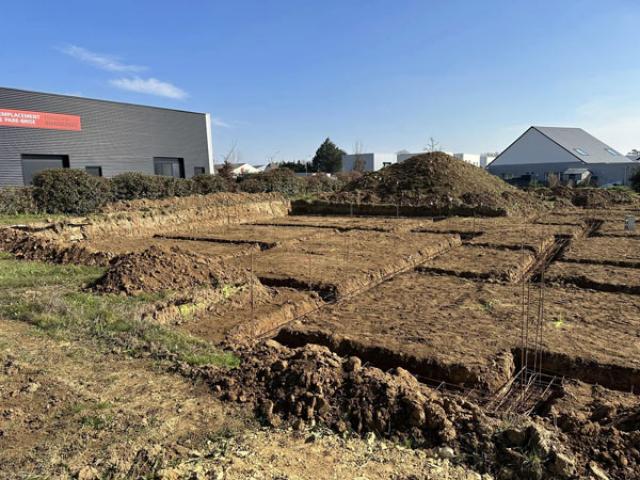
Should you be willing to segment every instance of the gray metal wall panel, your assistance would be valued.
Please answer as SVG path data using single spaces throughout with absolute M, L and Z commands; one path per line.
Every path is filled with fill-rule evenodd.
M 520 165 L 489 165 L 487 169 L 490 173 L 501 177 L 504 175 L 512 177 L 517 177 L 528 174 L 533 174 L 534 178 L 541 182 L 546 181 L 546 175 L 550 173 L 560 174 L 568 168 L 585 168 L 589 170 L 593 176 L 598 177 L 598 185 L 617 184 L 628 185 L 630 177 L 640 168 L 640 165 L 628 164 L 608 164 L 603 163 L 597 164 L 587 164 L 577 161 L 575 162 L 551 163 L 543 164 L 539 163 Z
M 101 166 L 105 178 L 129 171 L 153 174 L 153 157 L 178 157 L 184 159 L 186 178 L 193 176 L 194 167 L 204 167 L 209 174 L 208 146 L 205 114 L 134 105 L 89 99 L 0 88 L 0 108 L 79 115 L 82 123 L 82 132 L 0 126 L 0 186 L 22 185 L 21 154 L 44 154 L 69 155 L 70 168 L 83 168 L 87 166 Z

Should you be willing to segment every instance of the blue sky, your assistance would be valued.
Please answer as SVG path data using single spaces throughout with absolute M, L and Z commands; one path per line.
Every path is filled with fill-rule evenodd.
M 327 135 L 348 152 L 360 141 L 366 151 L 422 150 L 432 135 L 444 149 L 476 153 L 503 149 L 530 125 L 581 126 L 623 152 L 640 145 L 640 2 L 632 0 L 494 1 L 322 0 L 190 1 L 23 1 L 3 4 L 3 40 L 0 52 L 3 86 L 210 112 L 214 118 L 214 151 L 219 158 L 235 143 L 243 161 L 262 164 L 266 159 L 289 160 L 309 158 Z

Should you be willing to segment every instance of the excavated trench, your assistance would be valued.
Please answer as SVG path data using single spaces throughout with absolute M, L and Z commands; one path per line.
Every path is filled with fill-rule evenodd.
M 539 353 L 537 360 L 540 371 L 544 374 L 560 378 L 567 378 L 580 381 L 592 385 L 598 385 L 613 390 L 640 394 L 637 390 L 640 385 L 640 369 L 609 364 L 604 364 L 594 361 L 557 352 L 550 352 L 545 350 Z M 516 365 L 516 371 L 522 368 L 523 349 L 519 347 L 512 350 L 512 354 Z M 529 359 L 533 359 L 533 352 L 528 352 Z
M 433 386 L 437 386 L 443 383 L 462 390 L 472 388 L 482 390 L 491 388 L 494 382 L 488 382 L 477 372 L 462 364 L 443 364 L 432 358 L 423 358 L 375 345 L 365 345 L 358 341 L 329 333 L 320 331 L 305 332 L 289 328 L 283 328 L 275 335 L 275 340 L 291 348 L 298 348 L 310 343 L 324 346 L 340 356 L 357 356 L 363 361 L 384 371 L 400 367 L 410 372 L 423 383 Z M 509 377 L 504 376 L 504 382 Z

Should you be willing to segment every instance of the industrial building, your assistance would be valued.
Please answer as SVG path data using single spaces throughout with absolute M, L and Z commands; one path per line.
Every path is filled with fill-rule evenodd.
M 638 168 L 638 164 L 616 150 L 579 128 L 549 127 L 532 126 L 527 130 L 489 164 L 487 168 L 490 172 L 514 184 L 521 184 L 534 182 L 547 183 L 551 175 L 559 180 L 568 183 L 587 183 L 598 186 L 627 185 L 630 178 Z
M 213 164 L 210 115 L 206 114 L 63 95 L 27 91 L 0 87 L 0 186 L 17 186 L 30 184 L 34 175 L 41 170 L 53 168 L 68 168 L 83 169 L 93 175 L 110 177 L 127 171 L 187 178 L 197 174 L 214 172 Z

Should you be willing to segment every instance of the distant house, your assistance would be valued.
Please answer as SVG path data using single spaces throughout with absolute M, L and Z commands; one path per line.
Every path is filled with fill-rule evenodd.
M 359 153 L 357 154 L 344 154 L 342 157 L 342 172 L 349 172 L 359 170 L 365 172 L 376 171 L 384 167 L 398 162 L 396 154 L 382 153 Z
M 234 176 L 238 176 L 248 174 L 258 173 L 260 170 L 254 166 L 246 163 L 230 163 L 232 168 L 231 173 Z M 219 173 L 224 164 L 220 163 L 215 165 L 215 172 Z
M 550 177 L 574 181 L 579 178 L 583 183 L 587 176 L 592 184 L 603 186 L 616 185 L 627 185 L 630 178 L 637 169 L 639 165 L 608 145 L 599 140 L 580 128 L 548 127 L 533 126 L 528 129 L 490 163 L 487 168 L 488 171 L 512 183 L 522 183 L 522 179 L 528 178 L 530 182 L 546 183 Z

